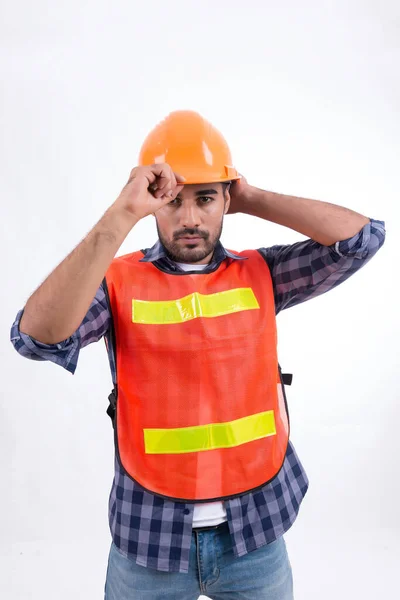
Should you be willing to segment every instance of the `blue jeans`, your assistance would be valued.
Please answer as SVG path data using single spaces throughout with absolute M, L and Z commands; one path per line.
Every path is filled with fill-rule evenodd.
M 163 572 L 141 566 L 123 556 L 113 543 L 110 551 L 105 589 L 105 600 L 197 600 L 201 593 L 213 600 L 293 600 L 293 587 L 292 572 L 283 537 L 239 558 L 234 558 L 228 526 L 225 524 L 219 529 L 201 532 L 193 532 L 190 553 L 189 570 L 188 574 Z

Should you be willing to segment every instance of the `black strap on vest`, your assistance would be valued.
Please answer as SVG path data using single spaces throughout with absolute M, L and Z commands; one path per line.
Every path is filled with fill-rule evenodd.
M 284 385 L 288 385 L 288 386 L 292 385 L 293 375 L 294 374 L 286 373 L 282 373 L 282 380 Z
M 109 403 L 109 405 L 106 411 L 108 415 L 111 419 L 113 427 L 115 427 L 115 423 L 116 403 L 117 397 L 115 388 L 113 388 L 113 389 L 108 397 Z

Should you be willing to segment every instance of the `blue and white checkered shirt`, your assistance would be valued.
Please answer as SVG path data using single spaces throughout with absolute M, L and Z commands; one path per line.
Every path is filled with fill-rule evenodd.
M 115 460 L 115 474 L 109 501 L 109 522 L 113 541 L 122 553 L 143 566 L 163 571 L 187 573 L 188 567 L 194 505 L 169 501 L 148 492 L 124 474 L 117 460 Z M 260 249 L 271 272 L 274 288 L 276 313 L 327 292 L 343 282 L 368 262 L 383 244 L 385 237 L 384 221 L 371 220 L 360 232 L 352 238 L 327 247 L 311 240 L 302 241 L 294 244 Z M 290 441 L 283 467 L 273 481 L 260 490 L 226 501 L 225 505 L 234 554 L 239 557 L 277 539 L 289 529 L 297 517 L 300 505 L 308 489 L 308 479 Z M 101 285 L 78 331 L 68 339 L 56 345 L 45 345 L 20 332 L 19 325 L 23 310 L 19 312 L 11 330 L 11 340 L 15 348 L 21 355 L 34 360 L 50 360 L 74 374 L 81 348 L 104 337 L 109 338 L 110 310 Z M 172 272 L 181 271 L 180 267 L 169 259 L 159 240 L 151 249 L 144 250 L 144 261 L 156 262 L 159 266 Z M 226 250 L 219 241 L 210 264 L 203 272 L 214 270 L 227 257 L 240 258 Z M 111 343 L 108 343 L 109 357 L 112 376 L 115 383 L 115 364 Z

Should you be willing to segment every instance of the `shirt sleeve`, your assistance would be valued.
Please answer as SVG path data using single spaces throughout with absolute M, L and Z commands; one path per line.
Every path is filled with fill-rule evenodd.
M 40 342 L 20 331 L 19 326 L 23 311 L 19 311 L 11 329 L 10 339 L 14 347 L 20 355 L 32 360 L 43 361 L 51 361 L 67 370 L 73 374 L 76 370 L 80 349 L 99 340 L 107 333 L 110 322 L 110 313 L 103 286 L 102 284 L 98 290 L 81 325 L 71 337 L 57 344 L 51 345 Z
M 337 242 L 330 246 L 325 246 L 310 239 L 290 245 L 277 245 L 267 248 L 258 249 L 266 260 L 271 272 L 274 288 L 276 315 L 282 310 L 296 305 L 327 292 L 342 283 L 367 263 L 381 247 L 385 240 L 385 222 L 371 219 L 353 238 Z

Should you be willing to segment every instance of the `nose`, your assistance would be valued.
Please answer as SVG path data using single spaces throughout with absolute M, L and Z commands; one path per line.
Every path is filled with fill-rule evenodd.
M 196 205 L 189 202 L 186 206 L 181 206 L 180 217 L 180 226 L 185 229 L 193 229 L 199 227 L 201 222 L 200 213 Z

